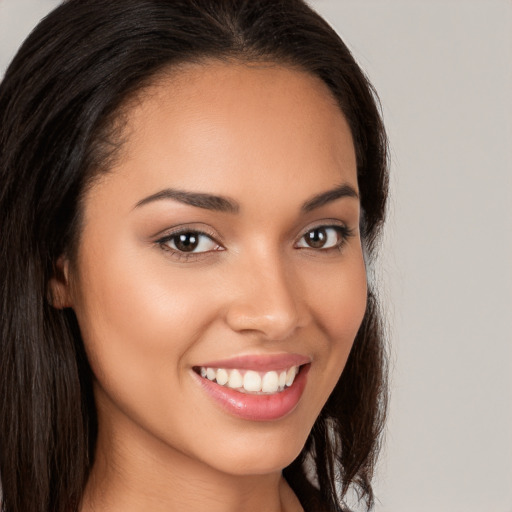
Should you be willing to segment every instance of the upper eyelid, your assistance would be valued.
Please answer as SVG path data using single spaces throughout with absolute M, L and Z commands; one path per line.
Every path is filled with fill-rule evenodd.
M 297 238 L 299 239 L 306 235 L 310 231 L 321 228 L 337 228 L 342 230 L 349 235 L 353 235 L 356 229 L 351 228 L 344 222 L 338 220 L 332 219 L 326 219 L 320 222 L 310 225 L 302 231 L 300 236 Z
M 188 233 L 195 233 L 209 237 L 211 239 L 220 245 L 222 245 L 221 237 L 212 231 L 207 230 L 209 229 L 200 228 L 192 226 L 183 225 L 178 227 L 168 229 L 160 232 L 153 237 L 156 243 L 160 243 L 163 241 L 171 239 L 181 234 Z
M 184 224 L 161 231 L 152 237 L 156 240 L 179 235 L 179 234 L 192 232 L 202 234 L 208 236 L 218 242 L 220 242 L 223 237 L 213 230 L 203 228 L 188 224 Z M 338 228 L 353 231 L 345 222 L 335 219 L 326 219 L 309 225 L 300 231 L 299 239 L 312 230 L 320 228 Z

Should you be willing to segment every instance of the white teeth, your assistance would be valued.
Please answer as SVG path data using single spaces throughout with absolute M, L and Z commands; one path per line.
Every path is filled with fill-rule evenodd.
M 253 392 L 261 391 L 261 386 L 262 380 L 260 376 L 257 372 L 253 371 L 247 371 L 244 376 L 243 381 L 243 386 L 246 391 Z
M 287 386 L 291 386 L 293 382 L 296 375 L 296 367 L 293 367 L 289 369 L 286 375 L 286 384 Z
M 295 377 L 299 371 L 299 366 L 293 366 L 287 370 L 263 372 L 259 372 L 252 370 L 225 369 L 221 368 L 217 369 L 208 367 L 200 367 L 199 372 L 202 377 L 212 381 L 216 381 L 217 384 L 248 393 L 264 393 L 271 394 L 282 391 L 293 384 Z
M 228 382 L 229 378 L 229 376 L 226 370 L 224 369 L 218 369 L 217 372 L 216 376 L 216 380 L 219 385 L 224 385 Z
M 271 371 L 264 374 L 262 381 L 261 390 L 263 392 L 273 393 L 277 392 L 279 384 L 279 378 L 277 372 Z
M 235 369 L 231 371 L 229 377 L 228 386 L 233 389 L 240 388 L 243 386 L 243 380 L 242 376 L 239 371 Z

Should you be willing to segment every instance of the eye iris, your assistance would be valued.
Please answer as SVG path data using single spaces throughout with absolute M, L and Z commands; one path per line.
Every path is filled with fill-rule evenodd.
M 182 233 L 176 236 L 175 240 L 175 244 L 176 248 L 180 251 L 186 252 L 190 252 L 197 248 L 199 241 L 199 237 L 196 233 L 190 232 L 188 233 Z
M 328 237 L 325 228 L 318 228 L 311 231 L 306 234 L 306 241 L 309 246 L 313 248 L 320 248 L 324 246 Z

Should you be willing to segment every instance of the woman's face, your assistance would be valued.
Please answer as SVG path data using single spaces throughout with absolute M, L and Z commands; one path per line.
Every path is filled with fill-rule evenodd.
M 150 459 L 173 460 L 173 455 L 231 474 L 260 474 L 278 471 L 291 462 L 300 451 L 317 416 L 341 374 L 366 306 L 366 277 L 358 227 L 360 213 L 354 148 L 348 125 L 325 84 L 311 75 L 275 65 L 212 64 L 190 65 L 176 73 L 163 76 L 137 98 L 128 111 L 121 153 L 116 165 L 89 189 L 84 201 L 84 222 L 76 261 L 65 265 L 64 297 L 76 313 L 95 380 L 94 387 L 98 410 L 100 447 L 104 450 L 145 454 Z

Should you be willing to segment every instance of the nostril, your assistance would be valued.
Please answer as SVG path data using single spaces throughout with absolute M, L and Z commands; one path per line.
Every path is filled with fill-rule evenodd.
M 243 309 L 239 307 L 231 309 L 227 316 L 227 322 L 234 331 L 241 332 L 256 332 L 264 335 L 270 341 L 279 341 L 289 338 L 295 331 L 298 327 L 300 318 L 296 311 L 290 311 L 290 313 L 283 313 L 282 311 L 266 312 L 258 312 L 254 306 Z
M 279 340 L 287 338 L 295 329 L 298 323 L 299 317 L 294 305 L 291 301 L 287 304 L 277 304 L 275 299 L 271 301 L 265 301 L 261 303 L 254 301 L 248 304 L 238 304 L 233 306 L 229 313 L 228 320 L 233 329 L 239 331 L 257 331 L 264 334 L 268 339 L 275 340 Z

